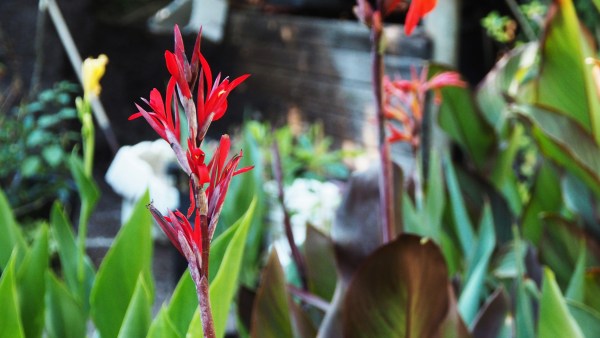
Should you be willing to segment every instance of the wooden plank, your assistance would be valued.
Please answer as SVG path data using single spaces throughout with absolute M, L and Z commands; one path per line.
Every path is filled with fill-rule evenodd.
M 361 51 L 370 51 L 370 38 L 368 29 L 358 22 L 353 20 L 326 19 L 278 14 L 274 15 L 250 11 L 232 10 L 230 14 L 227 37 L 234 44 L 248 43 L 248 41 L 267 42 L 272 45 L 285 46 L 320 46 L 328 48 L 340 48 Z M 431 42 L 423 30 L 417 29 L 410 37 L 406 37 L 403 32 L 403 25 L 386 25 L 387 47 L 387 53 L 393 55 L 415 57 L 425 59 L 431 58 L 432 48 Z

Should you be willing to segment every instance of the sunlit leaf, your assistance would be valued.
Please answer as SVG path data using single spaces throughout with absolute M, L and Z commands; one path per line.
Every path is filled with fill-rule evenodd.
M 24 338 L 25 334 L 23 330 L 20 314 L 15 273 L 16 275 L 16 267 L 15 265 L 16 257 L 14 253 L 9 259 L 0 278 L 0 338 Z
M 566 301 L 568 308 L 569 312 L 573 317 L 577 323 L 585 337 L 600 337 L 600 312 L 597 311 L 581 303 L 577 302 L 567 299 Z
M 555 3 L 549 15 L 550 19 L 541 46 L 541 58 L 540 73 L 537 79 L 537 102 L 555 108 L 574 120 L 577 124 L 591 135 L 596 144 L 600 144 L 600 103 L 598 99 L 590 65 L 585 64 L 585 59 L 596 55 L 586 39 L 576 13 L 572 0 L 563 0 Z
M 136 205 L 128 222 L 122 227 L 102 262 L 97 274 L 91 293 L 91 313 L 98 330 L 103 337 L 117 337 L 135 291 L 139 275 L 143 274 L 148 289 L 153 291 L 151 272 L 152 245 L 151 230 L 151 221 L 150 214 L 145 206 L 150 201 L 147 192 Z
M 47 280 L 47 300 L 46 323 L 46 331 L 50 338 L 80 338 L 85 336 L 87 318 L 77 298 L 71 294 L 65 285 L 50 271 Z
M 146 285 L 145 278 L 142 271 L 138 278 L 134 292 L 126 312 L 121 326 L 119 332 L 118 337 L 122 338 L 135 337 L 142 337 L 146 336 L 151 320 L 151 314 L 152 296 L 151 292 Z
M 231 227 L 233 232 L 232 237 L 226 233 L 222 234 L 222 245 L 215 241 L 215 258 L 223 257 L 220 262 L 211 260 L 211 265 L 216 265 L 220 268 L 211 282 L 209 291 L 216 336 L 223 337 L 230 308 L 235 294 L 238 288 L 238 278 L 245 247 L 246 239 L 256 206 L 255 199 L 250 205 L 245 214 Z M 202 333 L 202 327 L 198 310 L 192 318 L 187 331 L 188 335 L 197 336 Z M 213 247 L 211 247 L 211 257 L 212 251 Z
M 6 197 L 3 191 L 0 188 L 0 234 L 2 234 L 0 237 L 0 270 L 4 270 L 6 267 L 15 247 L 18 247 L 18 255 L 21 256 L 25 254 L 26 244 L 19 227 L 14 217 L 14 215 Z
M 544 277 L 540 302 L 540 311 L 538 323 L 538 333 L 539 337 L 553 337 L 559 332 L 561 336 L 573 338 L 585 337 L 577 323 L 570 314 L 561 292 L 555 280 L 554 275 L 550 269 L 546 268 L 544 271 Z
M 24 332 L 27 337 L 41 337 L 42 332 L 44 325 L 44 320 L 45 304 L 44 300 L 46 288 L 46 277 L 48 266 L 49 257 L 48 242 L 48 228 L 44 223 L 39 229 L 31 249 L 27 253 L 18 269 L 17 278 L 20 309 Z

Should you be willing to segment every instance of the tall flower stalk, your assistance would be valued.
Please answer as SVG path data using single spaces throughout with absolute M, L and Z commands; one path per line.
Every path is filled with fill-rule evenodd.
M 130 116 L 130 120 L 143 117 L 159 136 L 169 143 L 175 154 L 180 167 L 189 177 L 190 207 L 185 215 L 179 211 L 169 211 L 165 216 L 150 203 L 148 207 L 152 215 L 172 243 L 188 262 L 189 270 L 196 287 L 204 333 L 204 337 L 215 337 L 215 333 L 209 297 L 209 267 L 210 245 L 232 177 L 251 169 L 251 167 L 237 169 L 242 156 L 241 151 L 230 156 L 230 140 L 228 135 L 222 135 L 218 146 L 209 162 L 201 146 L 211 122 L 221 118 L 227 110 L 227 98 L 230 92 L 245 80 L 250 75 L 244 75 L 232 80 L 219 74 L 214 78 L 208 63 L 200 51 L 201 31 L 197 36 L 191 60 L 186 57 L 183 41 L 179 28 L 175 26 L 174 31 L 175 43 L 174 50 L 165 52 L 166 65 L 170 75 L 164 98 L 159 90 L 155 88 L 151 91 L 149 99 L 142 99 L 148 110 L 137 104 L 138 112 Z M 180 105 L 183 109 L 189 130 L 185 151 L 182 145 L 179 112 Z
M 390 152 L 390 143 L 386 134 L 385 93 L 383 89 L 384 69 L 384 32 L 383 21 L 385 17 L 394 11 L 403 7 L 405 1 L 399 0 L 376 0 L 374 7 L 366 0 L 358 0 L 354 10 L 360 21 L 369 27 L 371 31 L 372 57 L 372 80 L 375 102 L 379 149 L 381 165 L 379 184 L 380 192 L 380 208 L 382 223 L 382 241 L 387 243 L 396 237 L 396 223 L 394 215 L 394 208 L 393 173 Z M 410 35 L 422 17 L 431 11 L 437 4 L 437 0 L 412 0 L 409 6 L 405 26 L 405 35 Z

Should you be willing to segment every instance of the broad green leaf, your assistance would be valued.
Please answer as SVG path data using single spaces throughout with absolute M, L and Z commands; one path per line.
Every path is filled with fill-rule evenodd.
M 479 234 L 475 250 L 469 260 L 470 262 L 466 276 L 463 289 L 459 299 L 458 306 L 461 315 L 468 326 L 472 326 L 478 311 L 480 302 L 483 297 L 484 285 L 491 256 L 496 244 L 494 226 L 490 206 L 487 204 L 485 205 L 479 229 Z
M 523 212 L 521 221 L 523 234 L 523 237 L 534 244 L 539 244 L 543 231 L 541 216 L 542 212 L 554 212 L 559 211 L 562 204 L 562 198 L 558 175 L 555 171 L 549 164 L 545 162 L 540 167 L 535 177 L 533 186 L 531 190 L 531 196 Z
M 174 291 L 168 306 L 165 311 L 165 315 L 172 323 L 179 336 L 184 337 L 187 333 L 194 314 L 198 315 L 198 300 L 194 283 L 188 270 L 186 270 L 181 277 Z
M 256 201 L 254 200 L 242 218 L 238 219 L 239 225 L 231 226 L 237 228 L 226 249 L 221 262 L 213 262 L 213 264 L 219 264 L 219 269 L 210 285 L 210 300 L 215 328 L 216 337 L 223 337 L 229 312 L 233 299 L 238 288 L 238 278 L 245 247 L 246 239 L 256 206 Z M 196 333 L 200 331 L 198 327 L 199 321 L 192 320 L 188 333 L 196 336 Z
M 6 197 L 3 191 L 0 188 L 0 234 L 2 234 L 0 237 L 0 271 L 4 270 L 6 267 L 15 247 L 18 247 L 19 257 L 25 254 L 26 248 L 26 244 L 19 227 L 14 217 L 14 215 Z
M 445 172 L 446 180 L 449 196 L 450 205 L 452 212 L 453 221 L 455 229 L 454 230 L 455 234 L 458 239 L 464 256 L 470 258 L 475 238 L 473 227 L 467 211 L 452 162 L 448 160 L 449 161 L 445 161 Z
M 573 317 L 577 323 L 583 333 L 584 337 L 600 337 L 600 312 L 597 311 L 583 304 L 567 299 L 566 302 L 570 313 Z
M 540 311 L 538 323 L 538 337 L 544 338 L 549 337 L 554 337 L 558 334 L 564 337 L 577 338 L 584 336 L 579 326 L 569 312 L 564 298 L 555 280 L 554 275 L 550 269 L 544 268 L 544 278 L 542 286 L 542 292 L 540 302 Z
M 600 103 L 598 99 L 590 65 L 585 65 L 585 59 L 596 55 L 585 36 L 571 0 L 563 0 L 554 3 L 556 9 L 550 12 L 550 19 L 541 46 L 541 58 L 540 73 L 537 80 L 537 102 L 541 104 L 555 108 L 574 120 L 581 127 L 591 135 L 596 144 L 600 144 Z
M 86 330 L 87 318 L 77 298 L 71 294 L 65 285 L 51 272 L 48 272 L 46 288 L 47 290 L 46 304 L 47 302 L 46 319 L 46 332 L 50 338 L 78 338 L 85 337 Z
M 91 314 L 98 330 L 102 336 L 108 338 L 117 336 L 135 291 L 139 274 L 143 274 L 145 282 L 153 297 L 153 291 L 151 272 L 152 244 L 151 231 L 151 216 L 145 206 L 150 200 L 147 192 L 136 205 L 128 222 L 121 228 L 110 249 L 103 260 L 96 277 L 91 294 Z
M 494 130 L 483 117 L 481 113 L 476 106 L 468 88 L 450 87 L 445 87 L 440 90 L 442 95 L 442 103 L 439 109 L 438 122 L 442 129 L 467 152 L 479 169 L 484 168 L 484 163 L 489 157 L 489 153 L 493 151 L 495 140 Z M 442 71 L 448 71 L 440 66 L 430 66 L 430 77 Z
M 600 10 L 600 0 L 592 0 L 592 1 L 597 9 L 599 12 Z
M 263 271 L 261 279 L 261 283 L 258 289 L 254 304 L 252 318 L 251 337 L 256 338 L 265 338 L 294 337 L 290 315 L 288 295 L 286 290 L 284 273 L 275 250 L 273 250 Z
M 553 161 L 570 171 L 584 181 L 596 194 L 600 196 L 600 149 L 596 144 L 591 135 L 580 126 L 572 119 L 560 112 L 546 107 L 538 106 L 519 106 L 517 110 L 532 123 L 532 133 L 542 153 Z
M 364 261 L 356 272 L 346 292 L 343 324 L 345 337 L 351 338 L 356 337 L 432 337 L 440 330 L 440 326 L 446 316 L 449 302 L 447 269 L 442 255 L 438 247 L 432 241 L 412 235 L 401 235 L 395 240 L 379 248 Z
M 48 266 L 49 257 L 48 242 L 48 229 L 46 224 L 42 224 L 37 233 L 34 243 L 23 260 L 21 265 L 18 269 L 17 280 L 21 318 L 22 318 L 24 332 L 27 337 L 41 337 L 44 324 L 44 317 L 45 305 L 44 300 L 46 289 L 46 277 Z
M 24 338 L 25 334 L 23 330 L 19 307 L 19 303 L 17 291 L 15 273 L 16 275 L 16 253 L 13 253 L 9 259 L 0 278 L 0 338 Z
M 166 307 L 163 307 L 152 322 L 148 332 L 147 338 L 161 338 L 165 337 L 176 338 L 183 338 L 184 336 L 178 330 L 175 325 L 169 317 Z
M 120 328 L 118 337 L 122 338 L 135 337 L 144 337 L 148 332 L 151 320 L 151 316 L 152 296 L 151 292 L 146 285 L 144 273 L 142 271 L 138 278 L 136 286 L 132 297 L 123 320 L 123 323 Z
M 306 229 L 306 240 L 303 248 L 306 265 L 309 291 L 327 301 L 331 301 L 336 285 L 337 277 L 335 269 L 335 261 L 332 240 L 313 227 L 308 225 Z
M 63 211 L 59 203 L 55 203 L 52 208 L 50 217 L 52 234 L 54 239 L 57 243 L 57 248 L 61 264 L 61 269 L 63 277 L 72 295 L 76 297 L 81 305 L 85 314 L 89 313 L 89 300 L 91 291 L 95 276 L 94 268 L 88 256 L 84 256 L 84 265 L 83 276 L 79 272 L 80 252 L 77 245 L 73 231 L 72 226 Z

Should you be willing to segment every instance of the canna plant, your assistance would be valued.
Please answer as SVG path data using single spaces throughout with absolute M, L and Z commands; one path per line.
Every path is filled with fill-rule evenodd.
M 157 89 L 153 89 L 150 94 L 150 100 L 143 100 L 152 110 L 147 111 L 137 104 L 138 113 L 131 115 L 130 120 L 143 117 L 157 133 L 172 147 L 180 166 L 189 178 L 190 207 L 185 215 L 179 211 L 170 212 L 165 217 L 150 203 L 148 207 L 152 215 L 172 243 L 188 262 L 189 271 L 196 288 L 202 322 L 204 337 L 216 337 L 215 327 L 212 315 L 209 288 L 209 268 L 210 246 L 232 177 L 247 171 L 253 167 L 237 168 L 242 156 L 242 151 L 228 159 L 230 150 L 230 140 L 228 135 L 223 135 L 211 160 L 206 164 L 206 156 L 201 146 L 211 123 L 221 118 L 227 110 L 227 97 L 231 91 L 244 81 L 250 75 L 244 75 L 230 81 L 227 77 L 222 80 L 220 72 L 214 80 L 209 65 L 200 51 L 201 31 L 197 36 L 191 60 L 186 57 L 182 37 L 179 29 L 176 25 L 174 29 L 175 41 L 174 51 L 165 51 L 166 66 L 171 76 L 166 89 L 165 100 Z M 188 127 L 187 150 L 184 151 L 180 141 L 181 135 L 179 115 L 179 104 L 183 107 Z M 195 103 L 193 92 L 197 91 Z M 189 220 L 193 215 L 193 226 Z

